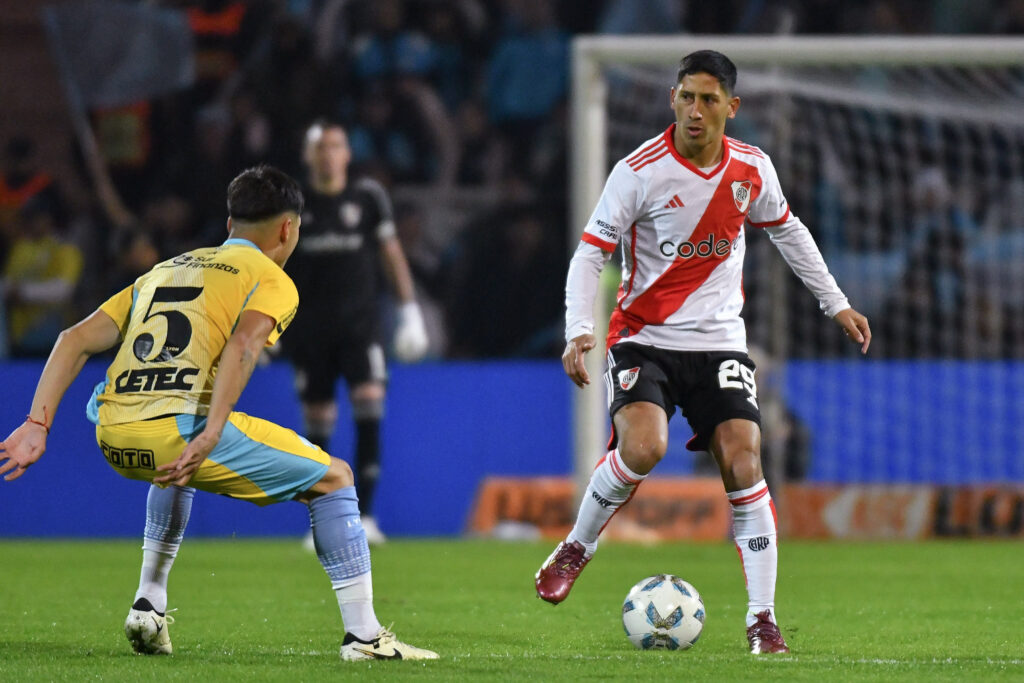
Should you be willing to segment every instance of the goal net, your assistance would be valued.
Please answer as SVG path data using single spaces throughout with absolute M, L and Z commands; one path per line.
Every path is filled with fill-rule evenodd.
M 748 336 L 756 362 L 764 423 L 764 450 L 772 476 L 827 482 L 926 482 L 939 484 L 1024 481 L 1024 460 L 1018 456 L 1024 434 L 1024 138 L 1024 40 L 1002 38 L 807 38 L 682 36 L 678 37 L 586 37 L 575 41 L 572 142 L 573 248 L 613 164 L 674 121 L 668 98 L 680 57 L 696 49 L 717 49 L 736 61 L 741 108 L 727 126 L 728 135 L 762 148 L 772 158 L 793 212 L 807 224 L 850 303 L 870 318 L 874 335 L 868 358 L 861 358 L 791 272 L 766 236 L 750 228 L 744 282 Z M 603 384 L 596 382 L 576 399 L 576 471 L 584 479 L 602 451 L 608 427 Z M 707 463 L 682 448 L 689 433 L 683 418 L 672 419 L 670 451 L 659 471 L 691 472 Z M 601 373 L 601 354 L 593 354 L 591 374 Z

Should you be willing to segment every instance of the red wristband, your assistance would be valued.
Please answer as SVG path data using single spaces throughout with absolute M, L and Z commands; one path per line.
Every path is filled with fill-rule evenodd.
M 45 430 L 48 435 L 51 428 L 45 423 L 46 415 L 46 411 L 44 407 L 43 411 L 44 417 L 44 421 L 39 421 L 32 418 L 30 414 L 26 416 L 26 422 L 42 426 Z

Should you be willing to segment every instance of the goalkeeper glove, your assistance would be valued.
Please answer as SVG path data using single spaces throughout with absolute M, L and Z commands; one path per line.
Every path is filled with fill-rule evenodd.
M 404 362 L 414 362 L 420 360 L 425 354 L 428 348 L 428 339 L 421 310 L 417 302 L 409 302 L 401 305 L 398 309 L 398 322 L 394 338 L 394 348 L 397 358 Z

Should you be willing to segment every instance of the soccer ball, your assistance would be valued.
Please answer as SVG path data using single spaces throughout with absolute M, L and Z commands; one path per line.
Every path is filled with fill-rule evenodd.
M 622 619 L 627 637 L 636 648 L 645 650 L 656 649 L 683 650 L 690 648 L 700 637 L 705 621 L 705 610 L 703 601 L 697 590 L 689 583 L 673 575 L 661 574 L 646 578 L 632 587 L 627 595 L 622 608 Z

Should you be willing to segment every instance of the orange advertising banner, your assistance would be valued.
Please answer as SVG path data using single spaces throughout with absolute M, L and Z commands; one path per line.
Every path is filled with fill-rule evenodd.
M 602 536 L 606 538 L 643 542 L 684 539 L 697 540 L 719 540 L 728 538 L 731 526 L 730 510 L 721 481 L 715 478 L 687 478 L 666 477 L 648 479 L 638 489 L 633 499 L 614 516 Z M 571 479 L 559 477 L 518 478 L 488 477 L 479 489 L 469 526 L 472 533 L 491 536 L 500 528 L 514 525 L 521 529 L 535 529 L 540 536 L 552 539 L 564 538 L 572 528 L 579 504 Z
M 930 537 L 1024 537 L 1024 485 L 987 485 L 944 487 L 929 485 L 869 485 L 828 486 L 790 483 L 782 488 L 783 496 L 778 507 L 783 534 L 788 537 L 801 538 L 918 539 Z
M 801 483 L 781 485 L 774 492 L 782 538 L 914 540 L 933 537 L 1024 537 L 1024 486 L 1008 485 L 941 487 L 932 485 L 825 485 Z M 642 483 L 633 499 L 613 517 L 602 537 L 638 542 L 729 539 L 731 532 L 730 508 L 720 480 L 712 478 L 653 477 Z M 480 487 L 468 527 L 472 534 L 527 538 L 539 536 L 552 539 L 565 538 L 574 523 L 579 501 L 569 477 L 509 478 L 488 477 Z
M 992 485 L 965 488 L 943 487 L 936 491 L 933 533 L 937 536 L 970 537 L 1024 537 L 1024 485 Z
M 934 505 L 935 489 L 929 486 L 835 486 L 791 484 L 782 486 L 781 496 L 776 495 L 780 529 L 783 538 L 918 539 L 928 536 L 931 530 Z

